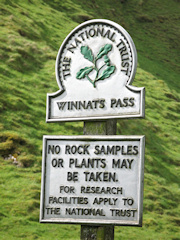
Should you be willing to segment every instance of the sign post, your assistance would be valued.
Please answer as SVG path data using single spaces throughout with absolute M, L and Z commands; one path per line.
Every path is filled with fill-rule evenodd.
M 89 240 L 94 239 L 101 240 L 99 239 L 106 240 L 113 240 L 114 238 L 114 225 L 107 226 L 103 227 L 101 226 L 97 226 L 81 225 L 81 240 Z M 100 122 L 92 122 L 88 121 L 84 122 L 84 135 L 116 135 L 117 121 L 115 120 L 106 120 L 108 121 Z
M 84 121 L 84 136 L 43 136 L 43 151 L 41 197 L 40 223 L 72 223 L 81 224 L 81 240 L 114 240 L 114 226 L 142 226 L 143 186 L 144 160 L 145 136 L 116 136 L 116 119 L 123 118 L 129 118 L 144 117 L 144 107 L 145 89 L 135 87 L 131 85 L 135 75 L 137 63 L 137 56 L 134 44 L 130 36 L 120 25 L 108 20 L 97 19 L 88 21 L 78 26 L 66 37 L 59 50 L 56 61 L 56 77 L 59 89 L 56 93 L 47 94 L 47 101 L 46 122 L 71 121 Z

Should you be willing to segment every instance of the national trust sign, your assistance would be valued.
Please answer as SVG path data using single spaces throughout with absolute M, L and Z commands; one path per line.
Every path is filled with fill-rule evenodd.
M 142 226 L 143 198 L 144 162 L 145 136 L 55 136 L 45 135 L 43 139 L 42 173 L 40 223 L 74 223 L 96 225 L 123 225 Z M 144 108 L 145 89 L 135 87 L 131 85 L 135 75 L 137 64 L 137 53 L 133 42 L 130 36 L 120 25 L 108 20 L 96 19 L 81 24 L 77 27 L 66 37 L 59 50 L 56 61 L 56 78 L 59 88 L 57 92 L 47 95 L 47 101 L 46 122 L 70 121 L 101 120 L 120 118 L 127 118 L 144 117 Z
M 108 20 L 97 19 L 88 21 L 81 24 L 77 27 L 66 37 L 59 50 L 56 61 L 56 78 L 59 88 L 57 92 L 47 95 L 47 113 L 46 122 L 68 121 L 90 120 L 139 117 L 144 117 L 144 98 L 145 92 L 144 88 L 138 88 L 131 85 L 135 75 L 137 64 L 137 53 L 133 41 L 128 33 L 120 25 Z

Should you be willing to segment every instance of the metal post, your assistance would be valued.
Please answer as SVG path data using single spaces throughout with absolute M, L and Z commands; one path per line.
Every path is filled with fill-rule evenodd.
M 114 238 L 114 226 L 97 226 L 85 225 L 81 225 L 81 240 L 113 240 Z M 89 121 L 84 122 L 84 135 L 116 135 L 116 123 L 117 121 L 113 119 L 114 120 L 100 121 L 97 122 Z

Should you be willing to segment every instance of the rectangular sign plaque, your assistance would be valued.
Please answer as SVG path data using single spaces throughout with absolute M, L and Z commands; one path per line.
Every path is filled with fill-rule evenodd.
M 42 181 L 41 192 L 41 201 L 40 222 L 45 223 L 67 223 L 105 225 L 109 224 L 116 225 L 127 225 L 142 226 L 143 194 L 144 162 L 145 136 L 44 136 L 43 141 Z

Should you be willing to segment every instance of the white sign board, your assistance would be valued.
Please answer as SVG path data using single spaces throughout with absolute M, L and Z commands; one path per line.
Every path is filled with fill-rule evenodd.
M 60 223 L 97 224 L 127 225 L 142 226 L 143 189 L 144 165 L 144 150 L 145 140 L 144 136 L 52 136 L 44 136 L 43 143 L 42 181 L 41 196 L 41 203 L 40 222 Z
M 132 39 L 125 29 L 116 23 L 108 20 L 97 19 L 84 22 L 77 27 L 66 37 L 59 50 L 56 61 L 56 78 L 59 88 L 57 92 L 47 95 L 46 122 L 67 121 L 90 120 L 104 119 L 144 117 L 144 98 L 145 92 L 144 88 L 138 88 L 131 85 L 135 75 L 137 64 L 137 55 L 135 46 Z

